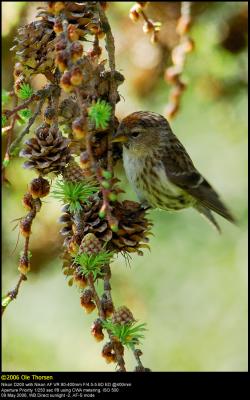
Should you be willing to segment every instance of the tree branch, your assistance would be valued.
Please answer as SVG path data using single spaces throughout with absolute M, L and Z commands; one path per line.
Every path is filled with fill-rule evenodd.
M 101 24 L 106 34 L 105 36 L 106 48 L 108 55 L 109 64 L 110 70 L 110 82 L 109 101 L 112 107 L 112 110 L 110 122 L 110 131 L 112 133 L 108 137 L 108 169 L 111 173 L 113 171 L 112 158 L 112 139 L 111 135 L 115 133 L 114 132 L 115 116 L 115 107 L 118 96 L 117 85 L 115 78 L 116 65 L 115 62 L 115 48 L 114 39 L 109 22 L 104 11 L 98 1 L 97 5 L 100 17 Z
M 15 107 L 11 110 L 6 110 L 2 113 L 8 118 L 19 111 L 27 107 L 29 104 L 37 99 L 37 95 L 35 94 L 34 93 L 31 97 L 24 102 L 18 106 Z
M 26 280 L 27 280 L 27 278 L 24 274 L 20 274 L 20 276 L 16 285 L 14 289 L 8 292 L 7 294 L 2 301 L 2 309 L 1 314 L 2 316 L 7 307 L 10 303 L 12 301 L 17 297 L 21 283 Z M 5 303 L 4 301 L 5 299 Z
M 38 104 L 34 113 L 32 117 L 30 118 L 27 126 L 20 134 L 12 143 L 10 147 L 10 155 L 13 155 L 16 149 L 22 140 L 25 135 L 28 134 L 31 127 L 35 121 L 38 115 L 40 114 L 41 110 L 42 107 L 45 101 L 45 98 L 42 98 Z
M 108 330 L 107 330 L 110 340 L 112 343 L 115 352 L 116 358 L 116 360 L 119 366 L 120 370 L 126 372 L 125 363 L 122 353 L 121 355 L 121 348 L 124 348 L 123 347 L 120 342 L 118 342 L 113 338 L 112 333 Z M 106 319 L 104 311 L 101 304 L 101 301 L 95 288 L 92 272 L 88 276 L 88 283 L 91 289 L 93 294 L 93 298 L 96 304 L 98 312 L 98 316 L 103 320 L 105 320 Z M 111 287 L 108 291 L 109 291 L 109 298 L 112 300 L 110 292 Z M 111 278 L 111 273 L 110 276 Z

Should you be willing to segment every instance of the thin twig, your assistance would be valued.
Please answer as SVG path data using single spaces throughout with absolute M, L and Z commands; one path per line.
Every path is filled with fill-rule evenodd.
M 27 236 L 25 240 L 24 251 L 24 256 L 28 258 L 29 248 L 29 244 L 30 236 L 28 236 L 28 238 Z M 36 213 L 34 213 L 34 217 L 32 218 L 32 222 L 35 217 Z
M 14 289 L 8 292 L 4 299 L 9 298 L 5 306 L 2 305 L 2 314 L 13 299 L 16 299 L 17 295 L 18 295 L 20 286 L 22 282 L 22 281 L 27 280 L 27 278 L 25 274 L 21 273 L 18 281 L 17 284 Z M 37 212 L 40 210 L 40 206 L 39 206 L 41 203 L 39 198 L 38 198 L 34 200 L 34 207 L 24 218 L 28 219 L 31 225 L 32 225 L 33 221 L 36 216 Z M 24 248 L 23 253 L 21 257 L 27 260 L 29 259 L 29 249 L 30 235 L 27 235 L 25 239 Z
M 109 330 L 108 333 L 116 355 L 117 362 L 120 368 L 120 370 L 126 372 L 125 363 L 122 353 L 121 355 L 121 343 L 116 341 L 113 337 L 111 332 Z M 110 281 L 111 277 L 111 273 L 110 264 L 109 266 L 108 264 L 104 266 L 104 278 L 103 276 L 104 284 L 104 291 L 106 295 L 108 301 L 111 301 L 113 305 L 113 302 L 111 292 L 111 286 Z
M 109 64 L 110 70 L 110 82 L 109 97 L 109 101 L 112 107 L 110 122 L 110 130 L 111 134 L 108 135 L 108 169 L 111 173 L 113 171 L 112 158 L 112 139 L 111 135 L 114 133 L 115 117 L 115 107 L 118 96 L 117 87 L 117 83 L 115 79 L 115 72 L 116 68 L 115 61 L 115 48 L 114 39 L 109 22 L 104 11 L 98 1 L 97 5 L 101 23 L 106 34 L 105 37 L 106 48 L 108 55 Z
M 112 173 L 113 169 L 112 150 L 112 137 L 111 137 L 114 132 L 115 109 L 116 101 L 118 96 L 117 87 L 117 83 L 115 79 L 115 50 L 114 39 L 108 19 L 99 2 L 98 1 L 97 7 L 99 14 L 102 27 L 106 34 L 105 38 L 110 70 L 110 78 L 109 97 L 109 101 L 112 108 L 110 122 L 110 133 L 107 139 L 108 143 L 107 162 L 108 170 Z M 110 225 L 117 225 L 117 222 L 112 215 L 111 209 L 108 196 L 110 191 L 102 187 L 103 178 L 101 174 L 101 168 L 97 164 L 94 158 L 92 150 L 91 142 L 91 138 L 92 134 L 89 132 L 86 138 L 86 149 L 89 155 L 90 160 L 92 167 L 96 172 L 96 176 L 100 184 L 103 197 L 103 204 L 102 209 L 106 212 L 106 217 Z M 77 89 L 77 94 L 79 98 L 79 90 L 79 89 Z
M 10 291 L 9 291 L 5 297 L 9 297 L 9 299 L 8 303 L 4 306 L 2 304 L 2 309 L 1 314 L 2 316 L 7 307 L 10 303 L 11 302 L 17 297 L 19 290 L 20 287 L 22 282 L 28 279 L 27 278 L 25 275 L 21 274 L 16 285 L 14 289 Z
M 42 98 L 38 104 L 34 113 L 32 117 L 30 118 L 27 126 L 20 134 L 12 143 L 10 147 L 10 155 L 12 155 L 15 151 L 19 144 L 22 140 L 25 135 L 28 134 L 31 127 L 35 121 L 38 115 L 40 114 L 41 110 L 42 107 L 45 101 L 45 98 Z
M 140 11 L 140 15 L 141 14 L 145 22 L 150 23 L 151 22 L 149 18 L 148 18 L 146 14 L 141 7 Z
M 10 128 L 8 131 L 8 137 L 6 150 L 5 159 L 8 158 L 9 158 L 11 142 L 12 138 L 13 131 L 16 121 L 18 117 L 18 116 L 19 115 L 15 114 L 12 121 Z
M 109 196 L 110 191 L 104 188 L 103 188 L 102 184 L 103 180 L 102 174 L 102 170 L 101 168 L 96 161 L 93 154 L 91 140 L 92 136 L 92 132 L 88 131 L 86 135 L 86 138 L 85 143 L 91 166 L 92 171 L 94 171 L 97 179 L 100 185 L 101 190 L 103 199 L 103 203 L 102 208 L 105 212 L 107 220 L 109 223 L 111 225 L 116 223 L 116 221 L 112 215 L 111 208 L 109 201 L 108 194 Z M 83 103 L 79 88 L 76 88 L 75 90 L 83 115 L 86 108 L 86 105 Z M 111 155 L 111 163 L 112 161 L 112 153 Z
M 17 296 L 19 291 L 20 286 L 22 282 L 22 281 L 27 280 L 27 278 L 24 274 L 20 274 L 20 277 L 17 284 L 13 290 L 8 293 L 8 297 L 9 295 L 12 299 L 16 299 Z
M 117 98 L 118 98 L 117 83 L 115 79 L 115 72 L 116 68 L 115 59 L 115 48 L 114 39 L 109 22 L 104 11 L 99 2 L 98 1 L 97 6 L 98 10 L 102 27 L 106 34 L 105 37 L 105 47 L 107 51 L 110 70 L 109 102 L 112 108 L 110 122 L 109 126 L 110 130 L 110 133 L 107 138 L 108 142 L 107 168 L 112 174 L 113 170 L 112 147 L 112 134 L 114 134 L 115 118 L 115 109 Z M 116 355 L 116 359 L 121 371 L 126 371 L 124 358 L 120 350 L 121 344 L 114 341 L 110 332 L 108 332 L 111 341 Z M 109 223 L 114 223 L 114 219 L 112 216 L 108 196 L 108 191 L 104 188 L 102 189 L 103 199 L 103 206 L 105 210 Z M 104 280 L 104 285 L 105 291 L 108 296 L 108 299 L 112 301 L 111 293 L 111 289 L 110 282 L 111 274 L 110 267 L 106 265 L 106 272 Z M 97 168 L 97 177 L 100 182 L 102 181 L 101 172 L 99 168 Z
M 105 320 L 106 319 L 105 314 L 103 310 L 99 296 L 95 288 L 94 282 L 93 275 L 91 272 L 88 276 L 88 283 L 92 291 L 94 301 L 95 301 L 97 308 L 98 312 L 98 316 L 103 320 Z M 112 334 L 113 333 L 108 330 L 107 330 L 110 340 L 112 343 L 116 356 L 116 360 L 118 364 L 121 371 L 126 371 L 125 366 L 125 362 L 122 354 L 121 353 L 121 343 L 114 340 Z M 109 289 L 105 289 L 109 292 L 109 298 L 112 300 L 110 292 L 111 288 L 109 284 Z M 107 276 L 108 274 L 109 276 L 108 281 L 111 277 L 110 270 L 109 268 L 109 273 L 104 274 Z
M 37 95 L 35 94 L 32 95 L 32 96 L 23 103 L 18 106 L 15 107 L 11 110 L 6 110 L 3 112 L 3 116 L 4 115 L 8 118 L 19 111 L 25 108 L 32 102 L 37 99 Z
M 104 291 L 106 294 L 108 299 L 111 299 L 111 284 L 110 286 L 111 272 L 110 265 L 108 264 L 106 264 L 103 269 L 104 269 L 104 278 L 103 276 L 104 284 Z
M 109 331 L 109 335 L 111 342 L 112 342 L 116 357 L 116 360 L 120 368 L 121 373 L 122 372 L 126 372 L 125 362 L 122 354 L 120 348 L 123 347 L 120 342 L 113 340 L 112 336 Z
M 5 310 L 12 300 L 16 299 L 16 298 L 19 292 L 19 289 L 23 281 L 27 280 L 27 276 L 21 273 L 15 288 L 7 293 L 6 297 L 9 297 L 10 300 L 9 301 L 6 305 L 7 306 L 2 306 L 2 315 Z M 25 240 L 24 250 L 23 252 L 26 257 L 28 257 L 29 247 L 29 235 Z
M 144 21 L 143 30 L 145 34 L 151 34 L 151 43 L 153 44 L 157 42 L 158 38 L 158 33 L 160 29 L 161 23 L 157 21 L 157 22 L 150 19 L 148 17 L 144 10 L 145 7 L 147 6 L 148 2 L 137 2 L 130 10 L 130 18 L 135 22 L 139 20 L 140 16 L 142 17 Z
M 88 283 L 92 291 L 94 301 L 95 301 L 98 310 L 98 314 L 101 319 L 105 319 L 105 315 L 103 310 L 102 308 L 101 301 L 95 288 L 94 282 L 93 275 L 91 272 L 89 275 L 88 273 Z
M 13 117 L 12 122 L 7 131 L 7 143 L 6 150 L 3 163 L 2 166 L 2 182 L 8 181 L 7 180 L 5 175 L 6 167 L 10 159 L 10 149 L 12 138 L 13 133 L 16 121 L 18 117 L 17 112 Z M 17 98 L 15 98 L 16 103 L 17 102 Z
M 142 355 L 142 351 L 139 349 L 137 349 L 133 348 L 133 353 L 135 358 L 137 362 L 136 371 L 139 372 L 145 372 L 147 370 L 143 365 L 140 359 L 140 358 Z
M 55 115 L 53 121 L 56 126 L 58 126 L 58 119 L 59 111 L 58 113 L 59 103 L 60 93 L 59 91 L 58 96 L 54 96 L 52 97 L 51 95 L 51 102 L 53 107 L 55 111 Z

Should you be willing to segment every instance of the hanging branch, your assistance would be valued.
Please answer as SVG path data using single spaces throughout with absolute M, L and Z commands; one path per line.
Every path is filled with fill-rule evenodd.
M 115 48 L 113 35 L 108 20 L 100 3 L 97 3 L 97 8 L 99 13 L 101 29 L 105 32 L 105 40 L 108 57 L 110 71 L 109 86 L 109 93 L 108 97 L 111 108 L 111 112 L 109 118 L 109 133 L 107 137 L 107 171 L 106 176 L 109 180 L 104 181 L 103 171 L 98 165 L 93 155 L 91 141 L 92 134 L 88 133 L 86 136 L 86 148 L 89 155 L 92 166 L 94 169 L 96 177 L 101 187 L 103 202 L 101 210 L 105 215 L 110 225 L 111 229 L 115 231 L 118 230 L 118 222 L 112 214 L 112 205 L 111 207 L 109 197 L 111 192 L 108 187 L 104 188 L 104 183 L 109 181 L 113 174 L 112 143 L 112 135 L 114 134 L 115 120 L 115 107 L 117 100 L 119 97 L 117 90 L 117 82 L 115 78 L 116 69 L 115 62 Z M 121 371 L 126 371 L 123 356 L 123 349 L 122 345 L 114 341 L 109 331 L 108 331 L 115 353 L 117 362 Z M 102 308 L 101 303 L 94 286 L 93 276 L 91 274 L 88 280 L 94 294 L 94 299 L 98 309 L 99 316 L 101 319 L 105 319 L 105 314 Z M 105 274 L 105 285 L 110 287 L 109 281 L 111 278 L 110 266 L 106 266 L 109 270 L 110 274 Z M 110 290 L 109 292 L 109 300 L 114 308 Z M 97 41 L 94 44 L 94 48 L 99 45 Z M 80 97 L 78 90 L 78 98 Z
M 19 155 L 26 158 L 24 167 L 32 170 L 39 175 L 29 183 L 29 192 L 23 197 L 23 204 L 30 211 L 20 222 L 20 232 L 25 238 L 25 245 L 19 261 L 19 270 L 21 274 L 16 288 L 4 298 L 4 308 L 16 297 L 20 286 L 30 268 L 29 239 L 33 220 L 40 207 L 41 199 L 49 193 L 51 184 L 43 177 L 49 174 L 51 178 L 58 176 L 52 195 L 63 203 L 63 213 L 59 221 L 65 225 L 60 231 L 65 238 L 63 245 L 63 273 L 69 277 L 69 285 L 75 284 L 81 288 L 80 304 L 88 314 L 97 308 L 98 318 L 94 321 L 91 332 L 98 342 L 104 339 L 103 329 L 107 332 L 109 340 L 102 349 L 102 355 L 108 363 L 113 362 L 117 364 L 118 371 L 126 371 L 124 356 L 125 346 L 134 352 L 137 364 L 136 370 L 145 371 L 140 360 L 141 352 L 135 348 L 143 337 L 144 324 L 137 325 L 132 313 L 125 305 L 115 308 L 111 293 L 111 263 L 115 254 L 121 253 L 126 256 L 133 251 L 142 256 L 142 248 L 146 247 L 151 223 L 147 220 L 146 212 L 139 203 L 126 200 L 120 203 L 116 197 L 122 191 L 117 184 L 118 180 L 113 173 L 113 165 L 121 156 L 121 146 L 111 142 L 119 122 L 115 116 L 115 107 L 120 98 L 117 87 L 124 81 L 124 77 L 116 70 L 114 38 L 102 3 L 96 2 L 79 3 L 73 2 L 48 2 L 46 7 L 39 10 L 40 24 L 36 27 L 31 23 L 21 29 L 15 48 L 19 62 L 15 65 L 15 94 L 21 86 L 23 99 L 34 96 L 39 101 L 33 116 L 29 120 L 27 126 L 10 145 L 10 155 L 14 152 L 26 134 L 31 131 L 32 137 L 26 141 Z M 31 74 L 42 73 L 51 82 L 34 95 L 28 83 Z M 105 70 L 105 60 L 100 59 L 102 51 L 100 41 L 104 36 L 108 57 L 109 69 Z M 93 37 L 93 47 L 86 52 L 83 46 L 86 35 Z M 97 280 L 103 280 L 103 293 L 99 297 L 96 287 Z M 37 41 L 37 47 L 31 47 L 25 40 L 31 36 Z M 32 132 L 33 124 L 42 116 L 43 122 Z M 15 115 L 21 108 L 10 110 L 8 115 Z M 46 37 L 41 45 L 40 37 Z M 25 45 L 25 57 L 21 56 Z M 25 100 L 22 107 L 30 104 Z M 80 164 L 76 161 L 80 155 Z
M 38 95 L 34 94 L 32 96 L 21 104 L 15 107 L 11 110 L 5 110 L 3 111 L 3 115 L 4 115 L 8 118 L 15 114 L 19 111 L 23 109 L 27 108 L 28 105 L 34 101 L 37 100 L 37 96 Z
M 42 108 L 44 103 L 49 96 L 56 91 L 58 95 L 58 90 L 57 86 L 50 84 L 52 85 L 47 85 L 42 89 L 34 93 L 32 89 L 29 85 L 23 86 L 19 90 L 20 95 L 31 96 L 25 101 L 21 105 L 17 105 L 17 97 L 14 92 L 10 93 L 14 96 L 15 102 L 13 110 L 7 110 L 9 109 L 3 111 L 3 116 L 8 119 L 12 117 L 11 125 L 6 127 L 2 128 L 3 132 L 7 133 L 7 145 L 5 154 L 4 159 L 2 165 L 2 182 L 7 182 L 8 181 L 5 175 L 7 166 L 8 166 L 12 156 L 16 155 L 16 151 L 17 151 L 22 140 L 25 135 L 29 134 L 30 129 L 41 113 Z M 37 105 L 35 110 L 33 114 L 28 121 L 26 126 L 24 130 L 20 132 L 18 136 L 13 140 L 13 135 L 16 122 L 20 119 L 19 111 L 24 111 L 31 113 L 26 107 L 36 100 L 40 100 Z M 59 98 L 55 96 L 57 99 Z M 26 123 L 26 117 L 25 120 Z
M 115 48 L 114 39 L 109 22 L 103 9 L 100 3 L 98 1 L 97 5 L 100 17 L 101 26 L 106 35 L 105 34 L 106 51 L 107 49 L 110 71 L 110 79 L 109 98 L 109 102 L 112 108 L 111 113 L 109 125 L 111 134 L 107 137 L 108 143 L 108 157 L 107 155 L 108 161 L 107 168 L 112 174 L 113 172 L 112 149 L 111 139 L 114 132 L 115 120 L 115 107 L 117 100 L 119 97 L 117 89 L 118 86 L 115 77 L 116 70 L 115 59 Z
M 45 101 L 45 99 L 41 99 L 37 105 L 33 115 L 32 116 L 29 120 L 27 125 L 25 128 L 11 144 L 11 145 L 9 149 L 9 153 L 10 155 L 15 154 L 15 152 L 22 140 L 25 135 L 29 134 L 30 129 L 36 120 L 39 115 L 40 115 L 42 107 Z
M 20 224 L 20 232 L 25 239 L 24 248 L 20 256 L 19 261 L 19 265 L 18 269 L 20 272 L 20 276 L 16 285 L 14 289 L 8 292 L 2 299 L 2 315 L 5 310 L 10 303 L 17 297 L 22 282 L 27 280 L 27 276 L 26 276 L 30 269 L 30 263 L 31 253 L 29 250 L 30 237 L 31 233 L 31 229 L 33 221 L 36 216 L 37 212 L 39 212 L 41 207 L 41 202 L 39 198 L 33 199 L 31 193 L 26 193 L 23 199 L 23 203 L 26 208 L 30 209 L 29 213 L 23 218 L 21 219 Z M 32 190 L 32 183 L 31 185 L 31 192 Z
M 27 277 L 25 275 L 21 274 L 16 285 L 14 289 L 8 292 L 2 299 L 2 309 L 1 314 L 3 315 L 4 312 L 7 307 L 11 302 L 12 301 L 17 297 L 21 283 L 26 280 L 27 280 Z
M 110 340 L 114 349 L 117 363 L 120 369 L 120 371 L 124 372 L 126 371 L 124 358 L 123 357 L 123 347 L 120 343 L 113 339 L 112 333 L 107 329 L 107 331 L 109 335 Z M 92 290 L 93 294 L 93 298 L 96 304 L 98 310 L 98 314 L 102 321 L 106 319 L 105 314 L 103 310 L 102 304 L 100 299 L 95 288 L 93 276 L 93 274 L 90 274 L 88 278 L 88 282 L 90 287 Z M 109 301 L 113 302 L 110 294 L 109 299 Z M 108 280 L 109 281 L 111 277 L 111 274 Z
M 16 121 L 19 115 L 15 114 L 12 120 L 12 122 L 10 126 L 6 128 L 7 136 L 7 144 L 4 158 L 2 164 L 2 182 L 8 182 L 8 181 L 6 177 L 6 169 L 10 161 L 10 150 L 12 139 L 14 129 Z
M 106 301 L 106 305 L 107 303 L 109 305 L 109 309 L 113 311 L 114 310 L 114 306 L 111 293 L 111 286 L 110 282 L 111 278 L 111 273 L 110 264 L 109 266 L 108 264 L 104 266 L 104 278 L 103 276 L 104 284 L 104 293 Z M 107 329 L 112 346 L 113 345 L 116 356 L 117 362 L 119 366 L 121 372 L 125 372 L 126 371 L 124 358 L 123 359 L 124 348 L 121 344 L 121 343 L 114 340 L 112 333 L 109 329 L 108 331 Z
M 153 21 L 152 19 L 149 19 L 145 11 L 145 9 L 149 2 L 137 2 L 130 10 L 129 15 L 130 19 L 134 22 L 136 22 L 140 20 L 140 16 L 144 21 L 143 27 L 143 31 L 145 34 L 149 34 L 151 35 L 150 39 L 152 44 L 153 44 L 157 43 L 158 39 L 158 34 L 160 30 L 161 26 L 161 22 L 157 21 Z
M 194 43 L 192 39 L 188 35 L 191 25 L 191 8 L 192 2 L 188 2 L 184 1 L 186 2 L 181 2 L 181 14 L 179 19 L 177 23 L 176 31 L 179 36 L 179 42 L 172 51 L 172 57 L 173 65 L 167 68 L 165 74 L 165 80 L 172 85 L 169 97 L 169 101 L 166 110 L 166 115 L 167 119 L 171 120 L 175 116 L 178 111 L 180 107 L 181 98 L 183 93 L 186 88 L 186 84 L 182 81 L 182 76 L 184 69 L 187 54 L 191 52 L 194 47 Z

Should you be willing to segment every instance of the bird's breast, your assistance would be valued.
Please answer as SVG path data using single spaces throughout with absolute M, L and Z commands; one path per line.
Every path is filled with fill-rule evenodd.
M 148 155 L 144 157 L 136 157 L 128 150 L 124 148 L 123 155 L 124 166 L 128 180 L 134 189 L 140 201 L 149 203 L 151 206 L 168 210 L 178 210 L 190 206 L 191 198 L 184 193 L 182 189 L 171 183 L 166 174 L 164 166 L 162 162 L 154 157 Z
M 140 184 L 140 177 L 142 173 L 145 164 L 144 159 L 145 158 L 140 158 L 133 156 L 133 154 L 129 153 L 131 152 L 124 147 L 123 148 L 123 159 L 124 167 L 126 174 L 127 177 L 129 181 L 136 193 L 140 201 L 144 201 L 146 199 L 142 197 L 143 193 L 142 192 L 142 188 Z

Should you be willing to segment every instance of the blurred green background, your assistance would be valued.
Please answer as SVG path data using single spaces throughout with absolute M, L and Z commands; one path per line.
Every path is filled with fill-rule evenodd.
M 173 130 L 188 150 L 196 166 L 219 192 L 239 221 L 238 228 L 217 217 L 224 233 L 220 236 L 193 209 L 173 214 L 161 211 L 150 211 L 150 217 L 154 222 L 150 253 L 146 251 L 143 257 L 133 256 L 130 268 L 121 256 L 112 264 L 112 291 L 116 306 L 125 304 L 132 310 L 136 319 L 147 323 L 148 330 L 142 346 L 144 365 L 155 371 L 247 371 L 247 365 L 247 43 L 246 38 L 247 2 L 204 2 L 193 5 L 194 20 L 191 35 L 195 43 L 195 50 L 188 56 L 184 76 L 188 85 L 183 97 L 180 111 L 172 123 Z M 31 240 L 32 270 L 22 286 L 17 300 L 10 304 L 3 317 L 2 342 L 2 367 L 4 371 L 114 371 L 114 365 L 105 363 L 100 354 L 104 343 L 96 343 L 89 331 L 95 314 L 86 315 L 79 303 L 79 293 L 75 287 L 69 288 L 61 269 L 60 248 L 62 241 L 58 232 L 61 226 L 56 222 L 61 213 L 59 204 L 49 196 L 44 200 L 42 209 L 35 220 Z M 119 90 L 123 97 L 117 107 L 117 116 L 121 118 L 135 110 L 150 110 L 164 114 L 170 89 L 163 78 L 166 66 L 171 64 L 170 51 L 177 42 L 175 29 L 180 7 L 180 2 L 162 2 L 149 5 L 147 11 L 149 16 L 163 23 L 159 45 L 152 46 L 148 36 L 142 33 L 142 22 L 134 23 L 128 18 L 129 9 L 134 3 L 113 2 L 107 10 L 115 37 L 117 67 L 127 78 Z M 19 233 L 13 220 L 26 214 L 20 202 L 30 180 L 36 174 L 22 170 L 22 160 L 16 159 L 8 167 L 7 176 L 12 185 L 3 189 L 3 259 L 2 290 L 4 294 L 14 286 L 18 277 L 17 262 L 23 243 L 22 237 L 13 253 Z M 3 87 L 10 91 L 12 83 L 13 54 L 9 51 L 18 26 L 34 18 L 37 4 L 30 2 L 3 2 L 3 40 Z M 117 171 L 126 190 L 126 198 L 135 199 L 119 164 Z M 127 350 L 125 357 L 129 371 L 135 369 L 132 355 Z

